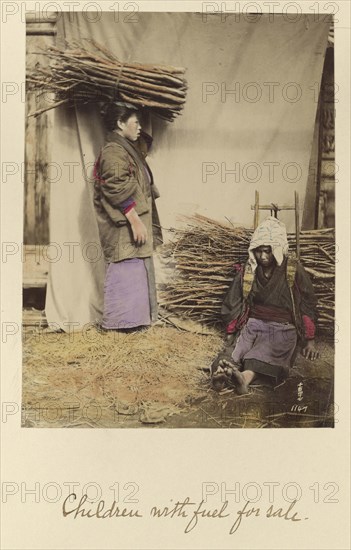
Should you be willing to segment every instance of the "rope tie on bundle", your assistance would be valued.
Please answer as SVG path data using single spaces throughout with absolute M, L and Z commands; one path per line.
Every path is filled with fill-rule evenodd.
M 122 75 L 125 64 L 125 62 L 121 64 L 119 70 L 115 83 L 115 100 L 119 99 L 118 98 L 118 91 L 119 85 Z

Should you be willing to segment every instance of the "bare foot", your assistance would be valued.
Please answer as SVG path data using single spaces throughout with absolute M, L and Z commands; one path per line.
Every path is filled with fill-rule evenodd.
M 247 394 L 249 392 L 248 387 L 248 385 L 243 375 L 237 368 L 238 367 L 234 367 L 233 370 L 231 378 L 232 383 L 235 385 L 237 393 L 241 395 Z
M 224 359 L 220 360 L 216 369 L 213 373 L 211 378 L 211 382 L 212 388 L 216 391 L 221 391 L 226 388 L 233 387 L 231 380 L 232 368 L 234 365 L 228 361 Z
M 219 365 L 229 379 L 232 385 L 234 385 L 239 395 L 247 394 L 249 390 L 248 389 L 248 385 L 242 373 L 240 372 L 235 364 L 230 362 L 224 359 L 220 361 Z
M 219 363 L 218 370 L 221 369 L 221 371 L 228 375 L 229 376 L 231 376 L 233 368 L 235 367 L 235 363 L 232 362 L 226 359 L 221 359 Z

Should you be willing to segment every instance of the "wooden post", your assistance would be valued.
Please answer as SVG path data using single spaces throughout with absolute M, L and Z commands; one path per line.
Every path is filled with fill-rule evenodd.
M 256 189 L 255 194 L 255 199 L 254 218 L 254 230 L 256 229 L 258 225 L 259 211 L 259 193 Z
M 300 222 L 299 201 L 299 196 L 297 191 L 295 191 L 295 221 L 296 241 L 296 255 L 298 260 L 300 260 Z

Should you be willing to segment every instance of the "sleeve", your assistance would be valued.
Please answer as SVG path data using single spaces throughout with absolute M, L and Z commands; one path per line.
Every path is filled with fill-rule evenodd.
M 131 199 L 136 192 L 138 185 L 138 181 L 136 176 L 130 168 L 130 162 L 127 152 L 119 145 L 114 143 L 110 143 L 102 150 L 100 162 L 101 193 L 109 204 L 115 208 L 120 208 L 123 212 L 123 205 L 127 199 Z
M 236 331 L 238 321 L 241 316 L 243 303 L 242 282 L 242 270 L 241 266 L 235 266 L 237 270 L 235 274 L 232 282 L 224 298 L 221 308 L 221 316 L 226 328 L 226 332 L 230 334 Z
M 127 199 L 120 204 L 119 207 L 123 213 L 123 214 L 127 214 L 130 210 L 136 206 L 136 203 L 133 197 L 131 197 Z
M 312 282 L 308 274 L 301 264 L 297 265 L 295 282 L 300 296 L 300 312 L 302 321 L 304 337 L 307 340 L 315 338 L 316 322 L 318 317 L 317 306 L 317 301 Z

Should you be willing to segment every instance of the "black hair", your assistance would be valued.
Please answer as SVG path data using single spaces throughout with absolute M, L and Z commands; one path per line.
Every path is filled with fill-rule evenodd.
M 104 106 L 102 110 L 102 114 L 103 120 L 105 127 L 108 131 L 112 131 L 116 128 L 118 119 L 121 122 L 126 122 L 134 114 L 139 115 L 139 110 L 135 107 L 129 104 L 115 103 L 109 103 Z

